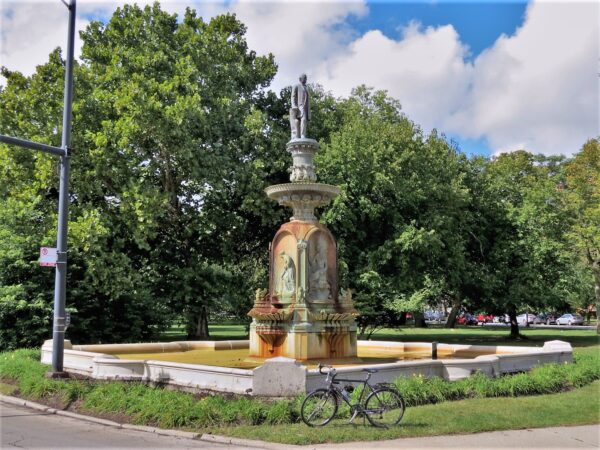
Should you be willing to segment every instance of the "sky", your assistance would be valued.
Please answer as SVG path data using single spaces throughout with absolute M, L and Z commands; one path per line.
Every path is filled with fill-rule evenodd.
M 600 3 L 596 1 L 452 1 L 437 0 L 409 1 L 283 1 L 273 2 L 252 0 L 198 1 L 161 1 L 163 9 L 180 14 L 190 5 L 205 19 L 224 12 L 233 12 L 248 26 L 247 39 L 250 48 L 261 54 L 273 53 L 280 69 L 271 86 L 275 91 L 296 82 L 300 73 L 306 72 L 310 82 L 318 83 L 336 96 L 348 96 L 353 88 L 361 84 L 384 90 L 401 102 L 404 113 L 427 133 L 434 128 L 454 141 L 464 153 L 489 156 L 521 149 L 548 155 L 571 155 L 579 151 L 585 141 L 600 134 L 599 90 Z M 0 65 L 29 74 L 34 73 L 36 65 L 44 63 L 53 48 L 66 45 L 67 10 L 60 0 L 0 0 Z M 77 28 L 84 29 L 91 20 L 108 21 L 113 11 L 126 2 L 78 0 Z M 140 5 L 152 2 L 138 1 Z

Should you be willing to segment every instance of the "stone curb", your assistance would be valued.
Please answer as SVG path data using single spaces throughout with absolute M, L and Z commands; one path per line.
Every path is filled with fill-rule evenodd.
M 57 410 L 48 406 L 24 400 L 19 398 L 7 396 L 0 394 L 0 400 L 6 403 L 12 404 L 13 405 L 25 407 L 49 413 L 50 414 L 56 414 Z
M 15 397 L 8 396 L 0 394 L 0 401 L 10 404 L 46 412 L 49 414 L 54 414 L 75 419 L 112 427 L 132 430 L 136 431 L 153 433 L 167 436 L 190 439 L 197 439 L 201 437 L 200 433 L 166 429 L 135 425 L 123 424 L 108 420 L 57 409 L 49 407 L 45 405 L 25 400 Z
M 304 448 L 304 446 L 299 446 L 295 445 L 274 443 L 256 440 L 251 440 L 218 435 L 204 433 L 200 436 L 199 440 L 212 443 L 226 444 L 230 445 L 248 447 L 260 448 L 270 450 L 295 449 Z
M 57 410 L 55 414 L 75 419 L 91 422 L 102 425 L 114 427 L 121 428 L 121 424 L 116 422 L 104 419 L 92 417 L 93 416 L 88 416 L 75 413 L 69 411 Z

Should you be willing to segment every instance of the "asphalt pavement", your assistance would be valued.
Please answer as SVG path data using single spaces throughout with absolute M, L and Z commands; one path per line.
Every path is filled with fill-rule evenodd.
M 2 449 L 37 449 L 52 450 L 85 449 L 175 449 L 181 450 L 194 449 L 211 449 L 244 448 L 220 444 L 160 435 L 153 433 L 122 429 L 102 425 L 17 406 L 0 403 L 0 419 L 1 437 L 0 441 Z
M 294 449 L 336 450 L 349 449 L 502 449 L 600 449 L 600 425 L 596 425 L 501 431 L 464 435 L 452 435 L 365 442 L 349 442 L 341 444 L 326 444 L 302 446 L 294 446 L 222 437 L 202 435 L 201 440 L 160 435 L 155 433 L 139 431 L 108 426 L 54 414 L 41 410 L 37 410 L 0 402 L 0 444 L 2 449 L 35 449 L 54 450 L 89 449 L 205 449 L 217 450 L 230 448 L 241 449 L 252 449 L 261 448 L 273 450 Z

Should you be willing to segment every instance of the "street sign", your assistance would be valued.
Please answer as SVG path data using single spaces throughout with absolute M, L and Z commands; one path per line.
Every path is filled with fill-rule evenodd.
M 48 266 L 55 267 L 57 264 L 57 248 L 42 247 L 40 250 L 40 261 L 39 259 L 40 266 Z

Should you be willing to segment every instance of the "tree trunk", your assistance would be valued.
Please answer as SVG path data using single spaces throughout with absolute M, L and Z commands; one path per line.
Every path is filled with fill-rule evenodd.
M 414 324 L 415 328 L 426 328 L 427 326 L 426 322 L 425 321 L 424 314 L 421 312 L 415 312 L 417 313 L 413 313 L 414 320 Z
M 399 326 L 405 326 L 406 324 L 407 317 L 407 313 L 405 312 L 401 312 L 400 314 L 399 323 L 398 321 Z
M 364 339 L 366 331 L 367 326 L 365 325 L 361 326 L 360 324 L 358 327 L 358 338 L 360 339 Z
M 460 297 L 456 296 L 452 305 L 452 307 L 446 323 L 445 328 L 454 328 L 456 324 L 456 319 L 458 315 L 461 305 Z
M 199 339 L 207 339 L 211 336 L 209 335 L 208 322 L 208 313 L 205 307 L 201 307 L 199 311 L 199 315 L 195 321 L 195 328 L 191 334 L 190 338 Z
M 516 309 L 514 305 L 510 305 L 509 308 L 508 314 L 509 314 L 511 330 L 510 331 L 510 338 L 512 339 L 516 339 L 520 337 L 519 330 L 519 326 L 518 326 Z

